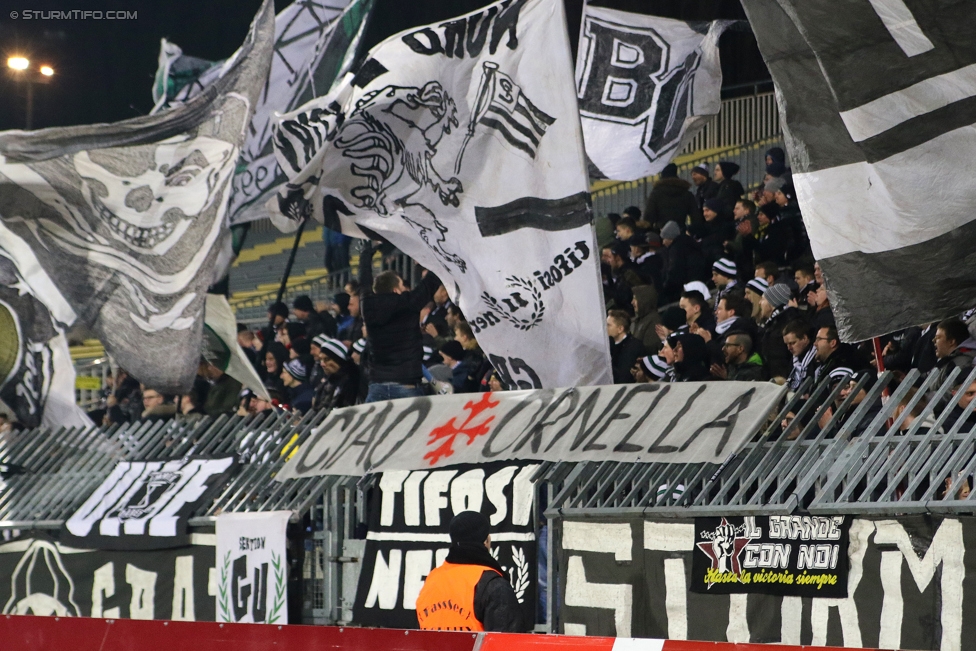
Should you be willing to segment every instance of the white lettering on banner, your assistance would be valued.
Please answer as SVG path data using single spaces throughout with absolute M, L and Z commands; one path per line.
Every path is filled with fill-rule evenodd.
M 394 549 L 389 551 L 389 563 L 384 559 L 382 551 L 377 551 L 372 579 L 365 603 L 365 608 L 373 608 L 377 606 L 384 610 L 391 610 L 395 608 L 399 594 L 399 583 L 402 559 L 402 550 Z
M 381 526 L 390 526 L 393 524 L 395 511 L 395 499 L 396 493 L 401 492 L 405 480 L 410 473 L 407 471 L 390 471 L 382 474 L 379 485 L 381 492 L 381 516 L 380 518 Z
M 195 621 L 195 606 L 193 584 L 193 556 L 178 556 L 175 562 L 175 570 L 173 586 L 173 599 L 170 619 L 174 621 Z
M 277 476 L 278 480 L 334 474 L 352 475 L 391 470 L 418 470 L 453 464 L 522 459 L 557 461 L 609 460 L 655 462 L 721 462 L 753 435 L 782 395 L 784 388 L 772 384 L 728 382 L 710 383 L 650 384 L 518 391 L 472 395 L 451 395 L 372 403 L 333 411 Z M 407 500 L 422 478 L 411 475 L 404 481 L 403 490 Z
M 508 502 L 503 492 L 504 489 L 511 480 L 517 468 L 516 466 L 508 466 L 488 477 L 485 483 L 485 491 L 489 500 L 495 508 L 495 512 L 490 518 L 490 526 L 496 526 L 506 519 L 508 512 Z
M 126 581 L 131 587 L 131 598 L 129 610 L 129 619 L 135 619 L 150 620 L 154 619 L 155 593 L 155 588 L 158 574 L 154 572 L 143 570 L 131 564 L 126 563 Z
M 626 523 L 602 523 L 566 521 L 563 526 L 562 545 L 564 549 L 580 551 L 587 551 L 613 553 L 616 561 L 632 561 L 632 548 L 631 525 Z
M 582 557 L 574 555 L 569 557 L 566 578 L 565 603 L 570 606 L 578 606 L 596 608 L 608 608 L 614 610 L 615 635 L 619 637 L 630 637 L 631 630 L 633 594 L 631 584 L 603 584 L 587 582 Z
M 727 640 L 734 643 L 750 643 L 750 634 L 747 613 L 748 594 L 730 594 L 729 621 L 726 632 Z
M 464 473 L 453 480 L 450 487 L 451 503 L 451 509 L 455 514 L 465 511 L 472 511 L 481 512 L 484 496 L 484 469 L 474 469 Z
M 217 546 L 216 553 L 219 582 L 216 604 L 217 622 L 287 624 L 287 587 L 286 530 L 292 511 L 266 511 L 264 512 L 224 513 L 217 516 L 216 527 Z M 174 594 L 174 605 L 177 598 Z
M 664 560 L 665 588 L 666 586 L 665 607 L 668 623 L 668 638 L 678 640 L 688 640 L 687 629 L 687 585 L 684 558 L 670 558 Z
M 769 537 L 793 540 L 823 540 L 836 541 L 841 539 L 844 516 L 821 517 L 815 516 L 769 516 Z
M 428 475 L 428 471 L 418 471 L 410 474 L 404 483 L 404 518 L 406 526 L 420 526 L 420 502 L 419 487 L 424 478 Z
M 104 599 L 115 596 L 114 566 L 114 562 L 109 562 L 98 568 L 93 574 L 92 593 L 92 602 L 91 617 L 96 618 L 119 618 L 121 614 L 119 607 L 114 607 L 107 609 L 103 609 Z
M 877 521 L 874 544 L 896 544 L 899 552 L 882 552 L 882 582 L 885 589 L 882 610 L 881 631 L 886 640 L 891 641 L 897 636 L 897 644 L 888 648 L 899 648 L 902 616 L 904 607 L 901 590 L 902 558 L 906 561 L 914 581 L 920 591 L 924 591 L 934 577 L 937 566 L 942 565 L 941 578 L 941 626 L 942 630 L 941 651 L 957 651 L 961 648 L 962 630 L 963 584 L 965 577 L 963 526 L 958 520 L 946 519 L 941 524 L 923 558 L 919 558 L 904 527 L 895 520 Z
M 426 577 L 432 569 L 433 552 L 429 549 L 411 550 L 406 552 L 405 559 L 402 608 L 409 610 L 416 609 L 416 600 L 423 586 Z
M 453 477 L 458 473 L 455 469 L 448 471 L 433 471 L 424 483 L 424 499 L 425 521 L 426 526 L 437 526 L 441 525 L 440 516 L 441 509 L 449 507 L 449 503 L 445 494 Z

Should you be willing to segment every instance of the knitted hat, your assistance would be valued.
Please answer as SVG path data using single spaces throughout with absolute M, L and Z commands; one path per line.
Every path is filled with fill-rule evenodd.
M 711 293 L 707 286 L 702 281 L 692 281 L 685 284 L 683 288 L 685 292 L 696 291 L 700 292 L 705 300 L 707 301 L 711 299 Z
M 314 307 L 312 301 L 310 297 L 306 295 L 303 295 L 296 298 L 293 303 L 293 309 L 300 310 L 310 312 L 314 311 Z
M 708 209 L 716 213 L 721 213 L 724 211 L 725 205 L 723 201 L 715 198 L 705 200 L 703 207 Z
M 785 152 L 782 148 L 778 147 L 774 147 L 769 149 L 765 153 L 765 155 L 771 158 L 773 162 L 785 163 Z
M 657 355 L 646 356 L 641 359 L 641 365 L 644 372 L 649 378 L 659 380 L 665 377 L 668 365 L 661 357 Z
M 447 356 L 460 361 L 464 356 L 464 350 L 460 342 L 452 340 L 446 343 L 440 348 L 440 352 Z
M 774 193 L 782 188 L 785 184 L 785 180 L 781 178 L 774 178 L 765 184 L 764 190 L 768 192 Z
M 769 289 L 769 284 L 764 278 L 753 278 L 746 283 L 746 288 L 750 289 L 761 296 Z
M 345 362 L 348 358 L 348 350 L 343 342 L 328 337 L 324 343 L 320 345 L 321 352 L 333 360 L 339 363 Z
M 670 163 L 661 170 L 660 176 L 662 178 L 673 178 L 677 177 L 677 167 L 675 163 Z
M 721 258 L 712 265 L 712 270 L 728 278 L 735 278 L 737 274 L 737 268 L 735 262 L 726 258 Z
M 739 165 L 733 162 L 725 161 L 717 163 L 722 172 L 723 177 L 726 179 L 730 179 L 739 171 L 740 167 Z
M 674 221 L 668 221 L 661 230 L 660 233 L 662 239 L 673 240 L 677 239 L 681 234 L 682 231 L 680 226 Z
M 449 527 L 449 534 L 452 543 L 472 543 L 483 544 L 490 534 L 490 526 L 488 518 L 479 512 L 471 511 L 463 511 L 455 516 L 451 521 Z
M 300 382 L 304 381 L 307 377 L 308 374 L 305 366 L 300 359 L 292 359 L 284 364 L 284 369 L 296 380 Z
M 695 166 L 691 171 L 692 174 L 697 173 L 701 174 L 709 178 L 711 174 L 711 169 L 707 162 L 703 162 Z
M 367 343 L 365 338 L 360 338 L 352 344 L 352 350 L 357 353 L 361 354 L 364 352 Z M 427 347 L 425 347 L 425 355 L 426 353 Z
M 785 306 L 789 302 L 792 297 L 792 291 L 788 284 L 782 283 L 777 283 L 768 288 L 763 294 L 763 298 L 767 300 L 774 308 Z
M 311 339 L 311 344 L 318 346 L 321 348 L 324 344 L 330 340 L 330 337 L 324 334 L 320 334 Z

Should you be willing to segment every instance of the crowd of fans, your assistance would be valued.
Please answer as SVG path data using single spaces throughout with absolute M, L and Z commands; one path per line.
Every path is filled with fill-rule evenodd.
M 749 195 L 735 177 L 740 167 L 731 161 L 693 168 L 690 183 L 678 177 L 675 165 L 666 166 L 649 195 L 643 211 L 633 205 L 622 214 L 605 216 L 613 230 L 600 243 L 604 295 L 614 383 L 713 381 L 777 382 L 797 392 L 808 378 L 844 384 L 841 401 L 863 377 L 873 382 L 880 367 L 871 341 L 853 346 L 840 342 L 822 273 L 812 255 L 782 148 L 767 151 L 765 183 Z M 103 406 L 90 414 L 100 423 L 194 417 L 199 414 L 256 413 L 279 409 L 301 412 L 435 393 L 466 393 L 512 389 L 490 364 L 463 315 L 437 277 L 426 271 L 412 289 L 392 270 L 373 275 L 372 259 L 382 244 L 368 241 L 360 253 L 359 276 L 328 302 L 315 303 L 307 296 L 269 306 L 267 325 L 255 331 L 239 324 L 238 341 L 262 380 L 270 400 L 244 388 L 210 360 L 202 357 L 193 390 L 182 396 L 166 396 L 119 371 L 105 389 Z M 960 415 L 976 393 L 976 385 L 962 386 L 976 355 L 976 318 L 973 311 L 955 318 L 908 329 L 883 338 L 881 366 L 901 378 L 912 368 L 939 375 L 932 386 L 939 388 L 957 366 Z M 911 412 L 902 420 L 910 425 L 927 403 L 912 392 L 902 406 Z M 790 415 L 782 425 L 790 437 L 801 431 Z

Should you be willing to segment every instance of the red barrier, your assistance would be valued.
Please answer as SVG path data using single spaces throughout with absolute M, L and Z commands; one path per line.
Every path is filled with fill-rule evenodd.
M 811 647 L 631 638 L 587 637 L 521 634 L 441 632 L 411 630 L 291 625 L 229 624 L 194 622 L 151 621 L 0 615 L 0 649 L 23 651 L 201 651 L 318 651 L 323 650 L 352 651 L 810 651 L 853 651 L 832 647 Z
M 119 620 L 0 615 L 0 649 L 14 651 L 251 651 L 316 651 L 332 649 L 346 651 L 473 651 L 477 638 L 477 634 L 411 630 L 350 628 L 290 625 L 222 624 L 207 622 L 188 622 Z

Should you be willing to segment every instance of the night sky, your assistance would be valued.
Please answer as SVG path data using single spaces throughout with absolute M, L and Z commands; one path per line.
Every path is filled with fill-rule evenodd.
M 35 86 L 34 128 L 116 121 L 148 113 L 151 108 L 151 85 L 156 68 L 160 39 L 164 37 L 181 46 L 186 54 L 213 60 L 226 58 L 240 45 L 259 6 L 260 0 L 130 0 L 126 2 L 91 0 L 82 3 L 46 2 L 42 0 L 0 0 L 0 130 L 24 128 L 25 114 L 25 87 L 8 79 L 5 60 L 13 54 L 28 56 L 33 63 L 50 65 L 57 71 L 50 84 Z M 482 0 L 379 0 L 364 43 L 366 49 L 400 30 L 457 16 L 487 4 Z M 745 17 L 737 0 L 611 0 L 604 5 L 620 9 L 694 20 Z M 722 40 L 722 58 L 726 86 L 769 78 L 751 33 L 726 33 Z M 97 11 L 125 10 L 138 12 L 135 20 L 23 20 L 23 9 L 42 10 L 83 9 Z M 572 43 L 577 41 L 582 0 L 565 0 Z M 276 0 L 276 11 L 288 5 L 290 0 Z M 22 14 L 16 21 L 9 17 L 13 10 Z

